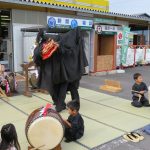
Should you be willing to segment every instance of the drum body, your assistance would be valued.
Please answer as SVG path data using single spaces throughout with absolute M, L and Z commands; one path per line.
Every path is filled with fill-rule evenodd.
M 39 108 L 32 112 L 28 118 L 25 129 L 26 136 L 29 143 L 32 147 L 37 148 L 40 150 L 49 150 L 53 149 L 62 141 L 64 134 L 64 126 L 63 121 L 60 115 L 55 111 L 51 109 L 49 109 L 48 108 L 47 113 L 44 117 L 41 111 L 45 108 L 41 107 L 43 108 Z

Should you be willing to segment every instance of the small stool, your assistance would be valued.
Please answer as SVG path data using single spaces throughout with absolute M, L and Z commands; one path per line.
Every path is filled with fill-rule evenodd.
M 62 150 L 61 145 L 60 143 L 58 146 L 57 146 L 53 149 L 51 150 Z M 28 150 L 38 150 L 38 148 L 34 148 L 30 146 L 28 146 Z
M 119 81 L 111 80 L 105 80 L 105 84 L 101 86 L 100 85 L 100 89 L 105 91 L 117 93 L 117 92 L 121 92 L 122 89 L 121 84 Z

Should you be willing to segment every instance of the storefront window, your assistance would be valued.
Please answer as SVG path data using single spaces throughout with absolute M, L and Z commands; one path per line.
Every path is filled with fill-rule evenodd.
M 130 24 L 129 28 L 130 26 L 131 30 L 132 34 L 133 32 L 133 44 L 136 45 L 145 45 L 149 44 L 148 37 L 149 36 L 148 33 L 148 26 L 143 25 L 139 24 Z
M 138 40 L 137 45 L 147 45 L 148 43 L 148 30 L 137 30 L 139 31 L 134 31 L 135 35 L 138 35 L 139 36 Z

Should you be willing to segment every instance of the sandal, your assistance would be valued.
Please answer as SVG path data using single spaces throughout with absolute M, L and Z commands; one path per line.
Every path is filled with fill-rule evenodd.
M 123 138 L 128 141 L 130 141 L 136 143 L 140 141 L 139 138 L 138 138 L 134 135 L 133 135 L 130 133 L 123 135 Z
M 140 141 L 144 140 L 144 136 L 140 135 L 140 134 L 135 132 L 131 132 L 132 137 L 133 135 L 137 137 L 137 139 L 138 137 Z

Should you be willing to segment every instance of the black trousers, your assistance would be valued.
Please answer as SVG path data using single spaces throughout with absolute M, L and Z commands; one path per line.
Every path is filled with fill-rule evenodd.
M 55 85 L 54 90 L 54 92 L 52 96 L 53 101 L 56 105 L 56 106 L 60 107 L 58 106 L 62 107 L 60 106 L 66 106 L 65 101 L 67 91 L 68 85 L 68 83 L 66 82 L 64 83 L 60 83 L 62 84 Z
M 79 80 L 77 80 L 68 84 L 68 91 L 70 91 L 72 100 L 75 100 L 80 101 L 79 93 L 78 92 L 79 84 Z
M 78 90 L 74 85 L 75 84 L 71 83 L 69 85 L 68 91 L 70 91 L 71 95 L 71 99 L 74 100 L 75 100 L 79 101 L 80 99 L 79 95 Z
M 64 137 L 68 140 L 73 141 L 77 140 L 76 137 L 76 132 L 71 128 L 67 127 L 66 126 L 65 131 Z
M 144 96 L 143 95 L 139 101 L 139 98 L 134 96 L 133 95 L 133 99 L 132 97 L 133 101 L 131 103 L 132 106 L 137 107 L 143 107 L 141 106 L 149 107 L 150 105 L 148 99 Z
M 53 102 L 55 103 L 56 107 L 62 107 L 66 106 L 65 101 L 67 91 L 70 91 L 71 95 L 71 99 L 74 100 L 75 100 L 79 101 L 80 104 L 80 100 L 80 99 L 78 91 L 79 83 L 78 79 L 77 81 L 72 82 L 68 83 L 69 82 L 62 83 L 54 86 L 54 91 L 52 97 Z

